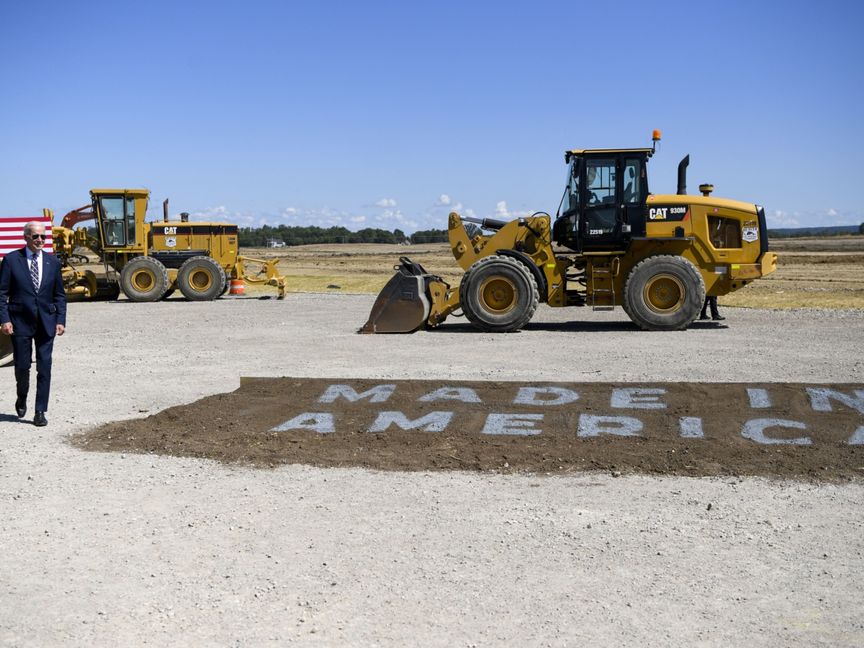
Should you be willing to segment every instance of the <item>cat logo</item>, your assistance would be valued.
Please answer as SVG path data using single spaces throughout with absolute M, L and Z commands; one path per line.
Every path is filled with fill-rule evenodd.
M 659 206 L 655 207 L 649 208 L 648 215 L 649 220 L 666 220 L 681 221 L 686 219 L 688 214 L 688 206 Z
M 171 235 L 176 235 L 177 231 L 177 227 L 175 226 L 167 226 L 165 227 L 164 228 L 164 233 L 166 236 Z

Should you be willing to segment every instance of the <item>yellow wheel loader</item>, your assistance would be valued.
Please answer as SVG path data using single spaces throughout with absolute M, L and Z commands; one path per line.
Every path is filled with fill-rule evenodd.
M 145 222 L 149 193 L 147 189 L 92 189 L 90 204 L 66 214 L 60 226 L 52 228 L 54 250 L 61 261 L 67 295 L 89 299 L 118 297 L 121 291 L 132 301 L 145 302 L 165 299 L 178 289 L 188 300 L 203 301 L 216 299 L 227 291 L 231 279 L 276 287 L 279 300 L 285 297 L 285 279 L 277 271 L 278 260 L 255 259 L 238 255 L 238 227 L 232 224 L 212 222 L 190 222 L 184 213 L 179 221 L 168 219 L 167 199 L 163 204 L 163 221 Z M 90 269 L 81 269 L 76 252 L 81 247 L 97 255 L 105 270 L 98 275 Z M 96 220 L 96 237 L 84 228 L 73 229 L 77 223 Z M 45 216 L 52 217 L 50 209 Z
M 646 167 L 661 136 L 656 130 L 652 148 L 574 150 L 566 151 L 567 183 L 555 220 L 543 212 L 507 222 L 449 215 L 448 232 L 451 251 L 464 272 L 459 286 L 453 287 L 404 256 L 376 301 L 361 333 L 399 333 L 434 327 L 459 310 L 478 330 L 494 332 L 518 331 L 529 322 L 540 302 L 553 307 L 589 306 L 598 311 L 622 307 L 631 320 L 644 330 L 677 330 L 687 328 L 699 314 L 706 295 L 722 296 L 776 271 L 777 256 L 769 251 L 764 208 L 753 204 L 712 197 L 713 185 L 700 185 L 701 196 L 686 194 L 687 155 L 678 166 L 678 194 L 650 194 Z

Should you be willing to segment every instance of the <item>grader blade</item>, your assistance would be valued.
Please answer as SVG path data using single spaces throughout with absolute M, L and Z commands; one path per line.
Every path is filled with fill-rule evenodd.
M 424 326 L 429 318 L 431 306 L 427 293 L 427 280 L 432 277 L 418 264 L 405 257 L 400 257 L 400 265 L 395 266 L 396 273 L 383 288 L 373 305 L 368 321 L 358 332 L 363 333 L 411 333 Z

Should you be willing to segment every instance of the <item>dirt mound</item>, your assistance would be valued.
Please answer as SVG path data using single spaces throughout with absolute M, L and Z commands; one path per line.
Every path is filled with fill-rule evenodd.
M 631 471 L 658 474 L 705 475 L 760 475 L 840 480 L 864 477 L 864 388 L 860 385 L 654 383 L 650 384 L 394 381 L 247 378 L 236 391 L 207 398 L 137 420 L 114 422 L 73 438 L 74 445 L 90 450 L 194 456 L 259 466 L 301 463 L 322 466 L 358 466 L 389 470 L 446 470 L 455 469 L 559 473 L 577 470 Z

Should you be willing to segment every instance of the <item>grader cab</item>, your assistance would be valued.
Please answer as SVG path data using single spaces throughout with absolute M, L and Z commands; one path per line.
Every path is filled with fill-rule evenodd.
M 698 315 L 706 295 L 723 296 L 775 271 L 776 255 L 769 251 L 764 208 L 753 204 L 712 197 L 713 185 L 700 185 L 701 196 L 686 195 L 687 155 L 678 166 L 678 194 L 650 194 L 646 166 L 656 149 L 652 148 L 571 150 L 564 153 L 568 169 L 565 191 L 555 219 L 542 212 L 507 222 L 449 215 L 448 234 L 452 254 L 464 271 L 460 285 L 454 288 L 405 257 L 379 296 L 361 333 L 409 332 L 434 327 L 459 310 L 480 330 L 499 332 L 517 331 L 529 322 L 540 302 L 553 307 L 590 306 L 597 311 L 621 307 L 637 326 L 647 330 L 676 330 L 686 328 Z M 480 233 L 468 232 L 466 221 L 479 225 Z M 659 131 L 654 132 L 654 142 L 660 139 Z
M 166 200 L 163 204 L 163 221 L 145 222 L 150 191 L 143 189 L 92 189 L 91 204 L 68 213 L 59 227 L 53 228 L 56 253 L 62 261 L 67 292 L 89 298 L 105 297 L 116 298 L 121 290 L 130 300 L 142 302 L 165 299 L 177 289 L 189 300 L 205 301 L 217 298 L 227 292 L 230 279 L 276 287 L 279 299 L 284 298 L 285 281 L 276 268 L 277 260 L 255 259 L 239 255 L 238 227 L 232 224 L 212 222 L 190 222 L 184 213 L 179 220 L 169 220 Z M 98 274 L 89 269 L 81 269 L 75 262 L 76 248 L 84 248 L 97 254 L 105 270 Z M 83 228 L 73 229 L 76 224 L 91 220 L 96 221 L 96 232 L 92 233 Z

